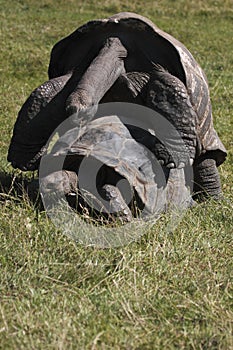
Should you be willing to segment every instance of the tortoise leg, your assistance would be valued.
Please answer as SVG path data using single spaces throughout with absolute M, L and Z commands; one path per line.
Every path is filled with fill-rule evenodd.
M 158 116 L 155 121 L 154 131 L 157 137 L 155 140 L 154 149 L 154 153 L 158 159 L 166 166 L 170 168 L 174 167 L 181 168 L 188 164 L 192 165 L 194 159 L 196 155 L 197 143 L 196 126 L 197 120 L 197 116 L 191 104 L 187 90 L 185 86 L 182 82 L 159 65 L 155 65 L 154 69 L 151 73 L 151 78 L 148 84 L 147 97 L 147 106 L 158 112 Z
M 44 152 L 43 147 L 45 145 L 48 138 L 55 128 L 59 123 L 59 114 L 62 118 L 62 107 L 64 103 L 60 97 L 63 90 L 71 77 L 71 73 L 66 74 L 66 75 L 52 79 L 44 83 L 33 91 L 20 110 L 15 124 L 10 146 L 8 152 L 8 161 L 11 162 L 13 167 L 23 170 L 35 170 L 38 166 L 37 162 L 43 152 Z M 57 125 L 54 126 L 53 120 L 58 120 Z
M 200 200 L 204 199 L 209 196 L 215 199 L 220 199 L 222 192 L 220 179 L 218 171 L 215 160 L 207 158 L 202 155 L 194 164 L 194 198 L 200 199 Z

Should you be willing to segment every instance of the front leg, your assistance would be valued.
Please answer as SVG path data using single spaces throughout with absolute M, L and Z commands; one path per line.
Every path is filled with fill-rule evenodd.
M 65 99 L 64 94 L 65 91 L 69 91 L 70 79 L 73 73 L 67 73 L 66 75 L 49 80 L 34 90 L 23 105 L 19 113 L 14 127 L 13 134 L 8 152 L 8 161 L 11 162 L 13 167 L 23 170 L 34 170 L 38 168 L 38 163 L 45 150 L 45 145 L 50 135 L 63 118 L 64 114 L 62 111 Z
M 179 79 L 172 75 L 159 65 L 155 65 L 154 70 L 152 71 L 150 80 L 148 86 L 146 105 L 157 112 L 170 123 L 170 128 L 168 123 L 155 122 L 155 133 L 157 137 L 154 146 L 154 153 L 159 160 L 166 166 L 171 167 L 176 167 L 180 168 L 193 163 L 194 159 L 196 156 L 198 139 L 196 134 L 197 116 L 191 104 L 186 87 Z

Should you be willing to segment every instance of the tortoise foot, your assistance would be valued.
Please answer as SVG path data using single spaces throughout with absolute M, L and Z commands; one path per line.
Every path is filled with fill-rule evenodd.
M 166 147 L 166 146 L 159 141 L 155 143 L 153 148 L 153 152 L 160 164 L 168 168 L 183 168 L 188 165 L 192 165 L 193 163 L 193 159 L 188 156 L 190 155 L 186 152 L 181 151 L 177 150 L 174 147 L 172 150 L 172 146 L 168 147 Z
M 220 178 L 216 164 L 216 161 L 213 159 L 208 159 L 207 156 L 201 156 L 198 160 L 194 165 L 194 199 L 198 199 L 199 201 L 203 201 L 206 197 L 210 197 L 215 200 L 222 200 L 222 192 Z

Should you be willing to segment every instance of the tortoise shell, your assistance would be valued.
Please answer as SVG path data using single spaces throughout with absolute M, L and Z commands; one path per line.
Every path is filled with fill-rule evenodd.
M 85 61 L 89 61 L 93 59 L 105 40 L 111 36 L 119 37 L 124 46 L 127 48 L 128 55 L 125 61 L 125 66 L 126 72 L 137 71 L 143 71 L 147 72 L 151 71 L 153 62 L 161 65 L 185 84 L 193 107 L 197 114 L 198 118 L 197 134 L 201 145 L 201 154 L 211 152 L 211 157 L 215 159 L 218 166 L 226 159 L 226 150 L 218 136 L 213 126 L 212 112 L 209 91 L 207 79 L 203 71 L 187 48 L 179 41 L 167 33 L 158 28 L 155 24 L 145 17 L 129 12 L 121 12 L 107 19 L 101 19 L 88 22 L 60 41 L 53 47 L 49 67 L 49 79 L 54 78 L 65 74 L 72 71 L 79 66 L 85 65 Z
M 100 189 L 104 184 L 113 178 L 112 170 L 126 180 L 138 197 L 144 208 L 145 215 L 157 213 L 164 208 L 165 203 L 165 199 L 162 195 L 166 185 L 167 180 L 161 167 L 152 153 L 133 139 L 128 129 L 120 120 L 117 116 L 106 116 L 93 120 L 80 130 L 78 127 L 73 128 L 68 131 L 56 142 L 51 150 L 43 159 L 46 170 L 53 164 L 60 164 L 59 157 L 65 157 L 63 168 L 70 171 L 74 171 L 78 174 L 79 182 L 82 188 L 82 176 L 86 179 L 90 178 L 89 182 L 95 191 L 96 186 Z M 103 165 L 107 175 L 98 177 L 97 173 Z M 89 162 L 88 169 L 85 168 L 81 169 L 82 161 Z M 47 171 L 53 173 L 54 169 Z M 88 191 L 93 192 L 91 187 Z

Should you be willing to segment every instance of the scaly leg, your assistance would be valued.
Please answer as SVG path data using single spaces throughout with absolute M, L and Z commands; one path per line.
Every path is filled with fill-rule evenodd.
M 148 84 L 147 101 L 147 106 L 155 110 L 162 117 L 155 121 L 155 134 L 157 137 L 154 147 L 154 152 L 157 158 L 166 166 L 171 168 L 176 167 L 181 168 L 188 164 L 192 164 L 196 155 L 197 143 L 196 126 L 197 120 L 197 116 L 191 104 L 186 87 L 179 79 L 172 75 L 159 65 L 155 65 L 154 69 L 151 74 L 151 78 Z
M 194 198 L 203 199 L 209 196 L 215 199 L 220 199 L 222 194 L 221 184 L 219 175 L 215 160 L 207 158 L 205 156 L 201 156 L 194 164 Z

